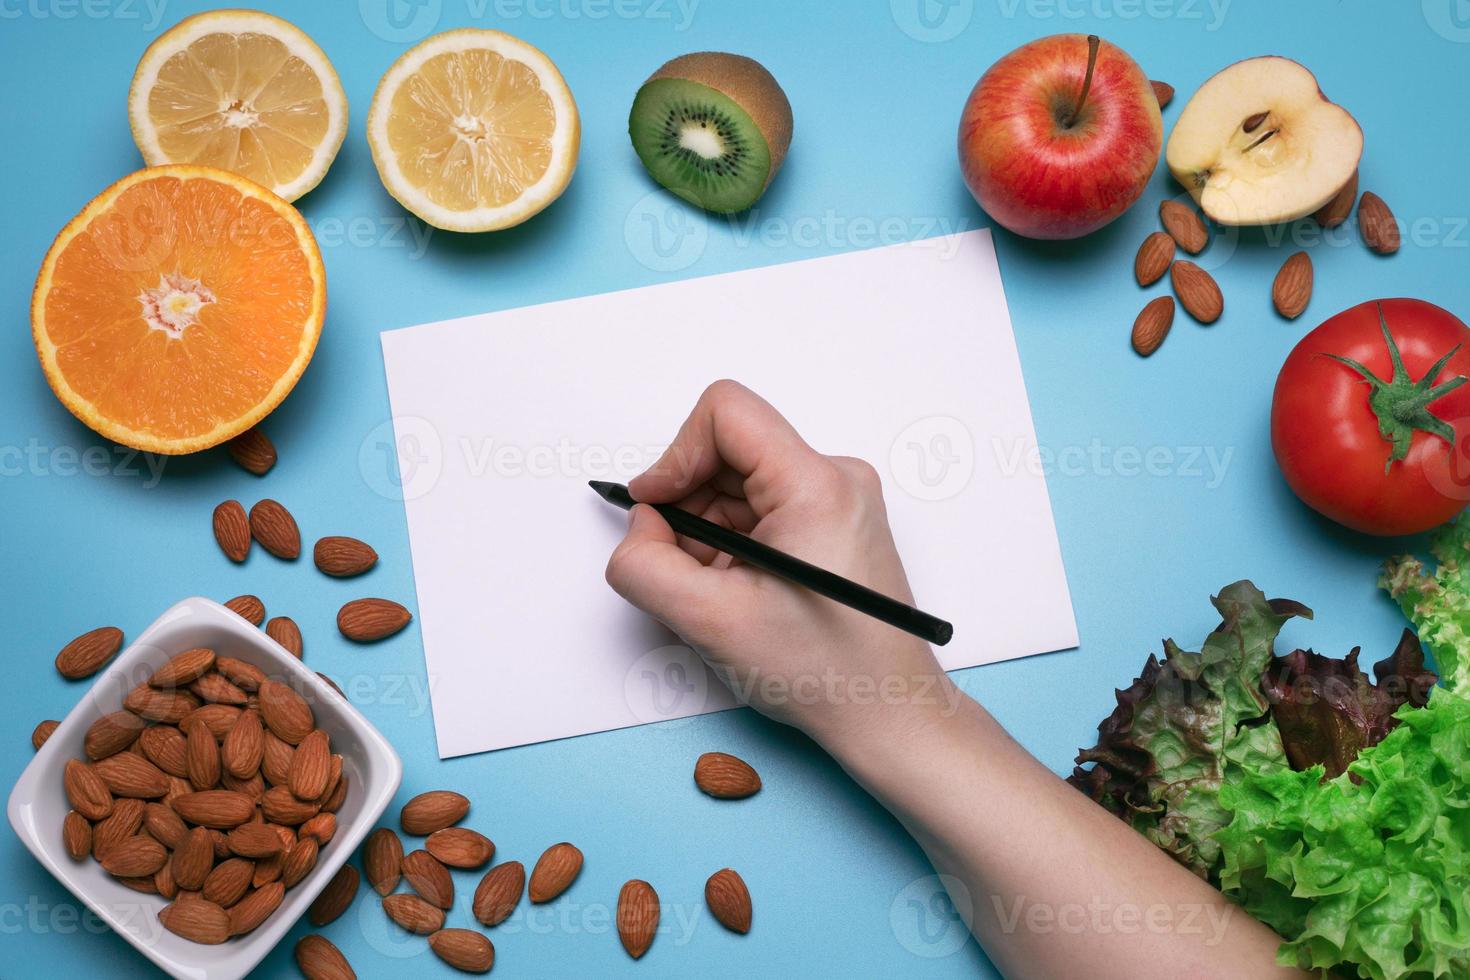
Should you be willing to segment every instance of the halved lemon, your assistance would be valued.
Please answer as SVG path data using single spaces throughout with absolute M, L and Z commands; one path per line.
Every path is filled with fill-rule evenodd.
M 291 202 L 316 186 L 325 175 L 345 136 L 348 113 L 346 95 L 327 56 L 304 32 L 283 19 L 254 10 L 219 10 L 187 17 L 149 45 L 135 71 L 129 95 L 129 118 L 134 138 L 147 164 L 190 163 L 215 167 L 245 176 Z
M 58 398 L 81 421 L 108 439 L 145 451 L 167 454 L 189 453 L 221 443 L 260 421 L 290 392 L 315 351 L 325 312 L 325 276 L 320 254 L 309 228 L 294 207 L 264 188 L 234 174 L 213 168 L 176 165 L 140 170 L 106 189 L 60 232 L 44 259 L 33 294 L 31 312 L 33 337 L 45 376 Z
M 579 115 L 571 93 L 555 65 L 540 50 L 503 32 L 483 29 L 459 29 L 431 36 L 401 56 L 380 79 L 368 116 L 368 140 L 382 182 L 393 198 L 432 226 L 451 231 L 489 231 L 517 225 L 547 207 L 566 189 L 575 167 L 580 137 Z

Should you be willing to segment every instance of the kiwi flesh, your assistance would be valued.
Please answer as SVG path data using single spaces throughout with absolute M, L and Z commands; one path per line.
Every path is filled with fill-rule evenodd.
M 638 91 L 629 116 L 629 131 L 633 146 L 652 177 L 671 192 L 706 210 L 722 213 L 745 211 L 761 197 L 783 162 L 793 132 L 790 103 L 772 75 L 754 59 L 728 53 L 702 52 L 677 57 L 654 72 Z

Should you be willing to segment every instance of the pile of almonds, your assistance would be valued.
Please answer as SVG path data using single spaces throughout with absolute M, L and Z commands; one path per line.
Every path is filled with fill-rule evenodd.
M 62 784 L 71 807 L 61 831 L 68 854 L 77 861 L 92 856 L 107 872 L 132 889 L 170 900 L 157 914 L 165 928 L 196 943 L 218 944 L 258 928 L 281 904 L 285 891 L 304 879 L 336 832 L 336 817 L 349 789 L 341 755 L 332 754 L 328 734 L 315 727 L 312 709 L 295 690 L 251 664 L 199 647 L 177 654 L 125 697 L 123 707 L 94 721 L 84 737 L 85 760 L 67 760 Z

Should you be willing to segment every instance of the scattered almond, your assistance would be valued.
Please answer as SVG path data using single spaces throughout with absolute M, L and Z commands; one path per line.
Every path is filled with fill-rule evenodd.
M 1140 286 L 1147 286 L 1159 280 L 1168 270 L 1175 256 L 1176 244 L 1173 238 L 1165 232 L 1152 232 L 1141 244 L 1135 258 L 1135 276 Z
M 759 776 L 751 766 L 735 756 L 718 752 L 709 752 L 700 756 L 696 763 L 694 774 L 695 783 L 701 791 L 711 796 L 724 799 L 736 799 L 750 796 L 762 789 Z
M 428 850 L 416 850 L 406 855 L 402 861 L 403 876 L 408 885 L 426 901 L 439 908 L 447 910 L 453 906 L 454 886 L 448 870 Z
M 528 893 L 531 901 L 538 904 L 552 901 L 565 891 L 580 872 L 583 862 L 582 851 L 566 841 L 553 845 L 545 851 L 537 861 L 530 878 Z
M 457 970 L 472 973 L 486 973 L 492 968 L 494 961 L 494 946 L 487 937 L 471 929 L 449 928 L 436 931 L 428 937 L 428 943 L 435 954 L 446 963 Z
M 213 945 L 225 942 L 230 936 L 230 918 L 228 913 L 219 906 L 200 897 L 195 897 L 185 900 L 176 900 L 158 913 L 159 919 L 166 929 L 184 938 L 197 943 Z
M 308 911 L 308 917 L 312 925 L 319 927 L 326 925 L 340 917 L 350 906 L 356 895 L 360 882 L 360 877 L 356 868 L 349 863 L 342 866 L 314 901 Z
M 471 803 L 466 797 L 456 792 L 445 790 L 436 790 L 419 794 L 405 804 L 400 813 L 400 825 L 405 833 L 416 836 L 425 836 L 455 824 L 467 814 Z
M 1276 275 L 1272 289 L 1272 300 L 1277 311 L 1285 318 L 1294 319 L 1304 311 L 1310 299 L 1313 287 L 1313 265 L 1306 251 L 1299 251 L 1288 257 Z
M 1356 168 L 1348 181 L 1331 200 L 1313 215 L 1314 220 L 1323 228 L 1332 228 L 1341 225 L 1351 213 L 1357 198 L 1358 172 Z
M 1175 262 L 1171 270 L 1172 285 L 1180 303 L 1191 316 L 1202 324 L 1214 323 L 1223 311 L 1223 297 L 1217 284 L 1210 274 L 1192 262 L 1180 260 Z
M 228 441 L 225 445 L 226 450 L 234 461 L 244 469 L 256 475 L 263 475 L 270 470 L 277 460 L 277 453 L 272 443 L 259 428 L 253 427 Z
M 146 721 L 131 712 L 124 710 L 102 715 L 90 726 L 84 738 L 84 753 L 94 761 L 111 756 L 128 748 L 137 740 L 146 726 Z
M 1173 87 L 1167 83 L 1151 79 L 1150 84 L 1153 90 L 1161 110 L 1171 102 L 1174 96 L 1175 91 Z
M 256 626 L 260 626 L 265 618 L 265 608 L 261 600 L 253 595 L 246 594 L 235 597 L 225 602 L 224 606 Z
M 752 907 L 749 892 L 741 876 L 731 868 L 725 868 L 710 876 L 705 885 L 705 901 L 713 916 L 728 929 L 743 934 L 750 930 L 752 918 Z
M 212 526 L 215 539 L 221 550 L 230 561 L 237 563 L 243 562 L 247 558 L 251 543 L 251 532 L 248 518 L 242 505 L 237 500 L 231 499 L 222 502 L 214 509 L 212 517 Z
M 390 828 L 378 828 L 367 839 L 364 845 L 362 859 L 367 882 L 381 895 L 386 896 L 393 892 L 400 880 L 403 855 L 402 842 Z
M 339 949 L 323 936 L 313 934 L 302 937 L 297 943 L 294 952 L 298 967 L 306 980 L 356 980 L 356 975 Z
M 299 744 L 314 728 L 314 718 L 310 707 L 296 691 L 282 682 L 267 678 L 260 686 L 258 694 L 262 720 L 276 736 L 291 745 Z
M 285 886 L 279 882 L 270 882 L 248 894 L 228 910 L 229 927 L 231 936 L 247 934 L 255 929 L 267 919 L 280 905 L 284 896 Z
M 1365 191 L 1362 196 L 1358 208 L 1358 220 L 1361 237 L 1370 250 L 1381 255 L 1388 255 L 1397 252 L 1401 242 L 1399 229 L 1395 218 L 1388 206 L 1377 194 Z
M 92 844 L 92 824 L 75 809 L 69 811 L 63 821 L 63 842 L 68 854 L 75 860 L 81 860 L 90 853 Z
M 376 563 L 378 556 L 374 549 L 358 539 L 344 536 L 328 536 L 318 540 L 314 547 L 313 556 L 316 566 L 325 574 L 335 577 L 349 577 L 362 574 L 367 571 Z
M 1149 302 L 1136 318 L 1132 329 L 1131 340 L 1134 349 L 1141 357 L 1148 357 L 1159 348 L 1170 330 L 1175 312 L 1175 300 L 1169 296 L 1160 296 Z
M 281 616 L 273 618 L 266 624 L 265 630 L 268 636 L 280 645 L 289 653 L 299 659 L 303 656 L 303 640 L 301 632 L 296 623 L 288 617 Z
M 411 613 L 403 606 L 390 600 L 379 598 L 364 598 L 349 602 L 338 611 L 337 624 L 340 631 L 346 638 L 359 642 L 371 642 L 393 635 L 408 625 L 412 618 Z
M 625 883 L 620 892 L 616 915 L 617 929 L 621 943 L 631 957 L 637 960 L 648 950 L 655 936 L 660 918 L 660 909 L 658 896 L 650 884 L 644 880 L 634 879 Z
M 115 627 L 101 627 L 83 634 L 70 641 L 59 652 L 55 661 L 56 670 L 68 679 L 75 680 L 90 676 L 103 666 L 122 646 L 123 632 Z
M 40 749 L 60 725 L 60 721 L 52 720 L 43 720 L 34 727 L 31 737 L 31 743 L 34 750 Z
M 443 927 L 445 915 L 444 911 L 432 905 L 417 895 L 408 893 L 390 894 L 382 900 L 382 904 L 386 914 L 396 923 L 410 932 L 425 935 L 431 934 Z
M 519 902 L 525 883 L 525 873 L 523 865 L 517 861 L 509 861 L 496 866 L 486 873 L 479 884 L 474 895 L 472 908 L 475 918 L 484 925 L 491 926 L 497 925 L 509 916 Z
M 451 827 L 430 833 L 425 844 L 426 849 L 444 865 L 461 869 L 476 869 L 485 865 L 494 855 L 495 845 L 484 835 L 467 828 Z
M 1192 208 L 1178 201 L 1170 199 L 1162 202 L 1160 206 L 1160 217 L 1164 228 L 1180 247 L 1191 254 L 1198 254 L 1208 244 L 1209 236 L 1206 227 L 1196 211 Z
M 249 524 L 252 536 L 270 553 L 285 560 L 294 560 L 299 556 L 301 543 L 299 529 L 294 518 L 282 504 L 269 497 L 256 503 L 251 509 L 249 515 Z

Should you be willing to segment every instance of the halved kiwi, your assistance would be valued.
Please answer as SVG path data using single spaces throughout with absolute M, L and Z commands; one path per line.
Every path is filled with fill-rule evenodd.
M 748 209 L 765 191 L 782 163 L 791 139 L 793 122 L 790 104 L 775 78 L 759 63 L 744 56 L 715 52 L 700 52 L 677 57 L 654 72 L 638 91 L 630 113 L 629 132 L 635 150 L 652 177 L 668 190 L 700 207 L 713 212 L 730 213 Z

